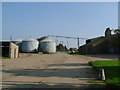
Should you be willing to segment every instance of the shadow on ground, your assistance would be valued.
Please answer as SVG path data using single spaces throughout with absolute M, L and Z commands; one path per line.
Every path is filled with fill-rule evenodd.
M 79 63 L 67 63 L 65 64 L 50 64 L 51 68 L 45 69 L 21 69 L 7 70 L 3 70 L 3 72 L 8 73 L 10 73 L 14 75 L 15 76 L 21 76 L 38 77 L 55 77 L 70 78 L 82 80 L 90 80 L 91 82 L 91 79 L 96 78 L 99 76 L 97 75 L 95 70 L 93 68 L 85 67 L 83 66 L 88 66 L 88 64 L 84 63 L 83 64 Z M 25 89 L 30 90 L 35 90 L 35 89 L 39 90 L 43 89 L 50 90 L 54 89 L 54 90 L 58 89 L 61 90 L 61 89 L 58 88 L 62 88 L 62 90 L 90 90 L 94 90 L 103 89 L 106 87 L 99 84 L 98 85 L 94 83 L 95 84 L 90 83 L 92 84 L 85 84 L 69 83 L 53 83 L 53 85 L 49 85 L 49 81 L 46 85 L 46 83 L 39 82 L 41 83 L 35 82 L 27 82 L 23 81 L 25 82 L 17 81 L 3 81 L 2 83 L 3 85 L 12 86 L 12 88 L 10 89 L 5 88 L 1 90 L 17 90 L 21 89 L 17 87 L 23 87 L 21 90 Z M 82 66 L 82 68 L 78 67 L 73 67 L 76 66 Z M 26 87 L 31 87 L 29 88 L 24 88 L 24 85 Z M 70 67 L 72 68 L 66 68 L 67 67 L 71 66 Z M 61 66 L 62 66 L 62 68 L 58 68 Z M 76 85 L 78 86 L 76 89 Z M 68 88 L 68 87 L 72 87 L 70 88 Z M 51 82 L 50 84 L 52 84 Z M 66 85 L 67 87 L 66 89 Z M 64 67 L 65 66 L 65 69 Z M 39 88 L 40 87 L 42 88 Z
M 86 54 L 81 56 L 86 56 L 91 57 L 104 59 L 118 59 L 118 55 L 116 54 Z
M 78 63 L 72 64 L 67 63 L 69 64 L 51 64 L 50 66 L 56 66 L 54 67 L 46 69 L 21 69 L 7 70 L 2 70 L 2 72 L 14 74 L 12 75 L 17 76 L 24 76 L 39 77 L 60 77 L 75 78 L 93 78 L 97 77 L 96 74 L 95 70 L 92 68 L 86 67 L 84 68 L 84 66 L 88 66 L 88 64 L 82 63 L 84 64 L 79 63 L 81 64 Z M 74 67 L 68 68 L 61 68 L 55 67 L 57 66 L 82 66 L 83 68 L 72 68 Z
M 88 66 L 90 64 L 86 63 L 67 63 L 63 64 L 50 64 L 50 66 Z
M 77 87 L 73 85 L 77 85 L 75 84 L 74 84 L 70 87 L 69 88 L 65 86 L 68 85 L 69 86 L 69 84 L 67 83 L 58 83 L 55 85 L 49 85 L 44 83 L 36 84 L 37 85 L 33 84 L 14 84 L 15 83 L 31 83 L 29 82 L 25 82 L 15 81 L 17 82 L 13 81 L 7 81 L 3 82 L 3 84 L 8 85 L 12 85 L 12 87 L 10 88 L 4 88 L 1 90 L 102 90 L 100 89 L 105 90 L 109 90 L 111 89 L 106 89 L 108 88 L 103 85 L 98 85 L 100 86 L 93 84 L 92 85 L 86 84 L 78 84 L 80 86 L 76 88 Z M 29 86 L 29 88 L 25 88 L 24 86 Z M 37 83 L 35 82 L 30 82 L 33 83 Z M 13 84 L 9 84 L 12 83 L 13 83 Z M 17 88 L 20 87 L 22 88 Z M 42 88 L 39 88 L 40 87 Z

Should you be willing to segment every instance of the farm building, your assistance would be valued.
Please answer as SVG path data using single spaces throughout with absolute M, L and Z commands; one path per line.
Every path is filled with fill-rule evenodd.
M 7 57 L 14 58 L 18 58 L 19 56 L 19 47 L 16 45 L 10 42 L 0 42 L 0 47 L 2 50 L 1 49 L 2 52 L 1 53 L 2 57 Z
M 67 47 L 62 44 L 60 44 L 56 46 L 57 51 L 67 51 L 68 50 Z
M 19 45 L 19 50 L 21 53 L 22 49 L 22 39 L 18 38 L 15 39 L 11 41 L 11 42 L 17 45 L 18 47 Z
M 107 53 L 107 44 L 106 46 L 107 42 L 105 39 L 106 38 L 99 38 L 93 41 L 88 42 L 84 45 L 79 47 L 79 50 L 77 51 L 84 53 L 90 53 L 90 54 L 94 53 L 98 54 L 96 53 Z
M 119 53 L 120 50 L 112 45 L 111 40 L 109 37 L 111 35 L 111 31 L 110 28 L 107 28 L 105 32 L 105 37 L 103 36 L 90 39 L 86 40 L 86 44 L 85 44 L 81 46 L 80 46 L 78 51 L 81 53 L 82 52 L 83 53 L 98 54 L 111 53 L 111 54 L 115 53 Z M 116 34 L 112 35 L 112 36 L 116 36 L 114 35 Z

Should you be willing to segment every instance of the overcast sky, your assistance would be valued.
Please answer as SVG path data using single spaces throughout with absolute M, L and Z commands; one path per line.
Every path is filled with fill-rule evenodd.
M 27 38 L 30 36 L 32 36 L 34 38 L 43 37 L 41 36 L 50 35 L 68 36 L 73 37 L 92 38 L 100 36 L 104 36 L 104 32 L 107 27 L 109 27 L 112 29 L 118 28 L 118 3 L 116 2 L 55 2 L 15 2 L 3 2 L 2 7 L 2 12 L 3 20 L 2 18 L 3 32 L 3 40 L 9 40 L 10 36 L 12 36 L 14 38 L 19 37 L 23 39 Z M 67 43 L 68 40 L 69 47 L 77 47 L 77 41 L 73 39 L 69 39 L 51 38 L 57 40 L 59 41 L 57 42 L 64 41 L 65 46 Z M 84 44 L 85 40 L 80 40 L 80 45 Z

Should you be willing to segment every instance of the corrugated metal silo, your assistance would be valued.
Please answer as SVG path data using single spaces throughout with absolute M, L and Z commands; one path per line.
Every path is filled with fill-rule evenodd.
M 52 40 L 48 38 L 46 39 L 45 39 L 41 41 L 40 42 L 40 47 L 42 50 L 42 52 L 47 53 L 55 53 L 56 51 L 56 43 Z
M 37 52 L 38 50 L 38 46 L 39 42 L 37 40 L 32 38 L 28 38 L 28 39 L 22 41 L 22 52 Z
M 22 39 L 21 38 L 17 38 L 13 40 L 12 39 L 12 43 L 13 43 L 19 46 L 19 49 L 21 52 L 22 48 Z

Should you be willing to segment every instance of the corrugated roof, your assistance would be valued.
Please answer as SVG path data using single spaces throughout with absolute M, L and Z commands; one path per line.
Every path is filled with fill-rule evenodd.
M 107 39 L 105 38 L 99 38 L 86 44 L 83 46 L 88 46 L 96 44 L 105 40 Z

